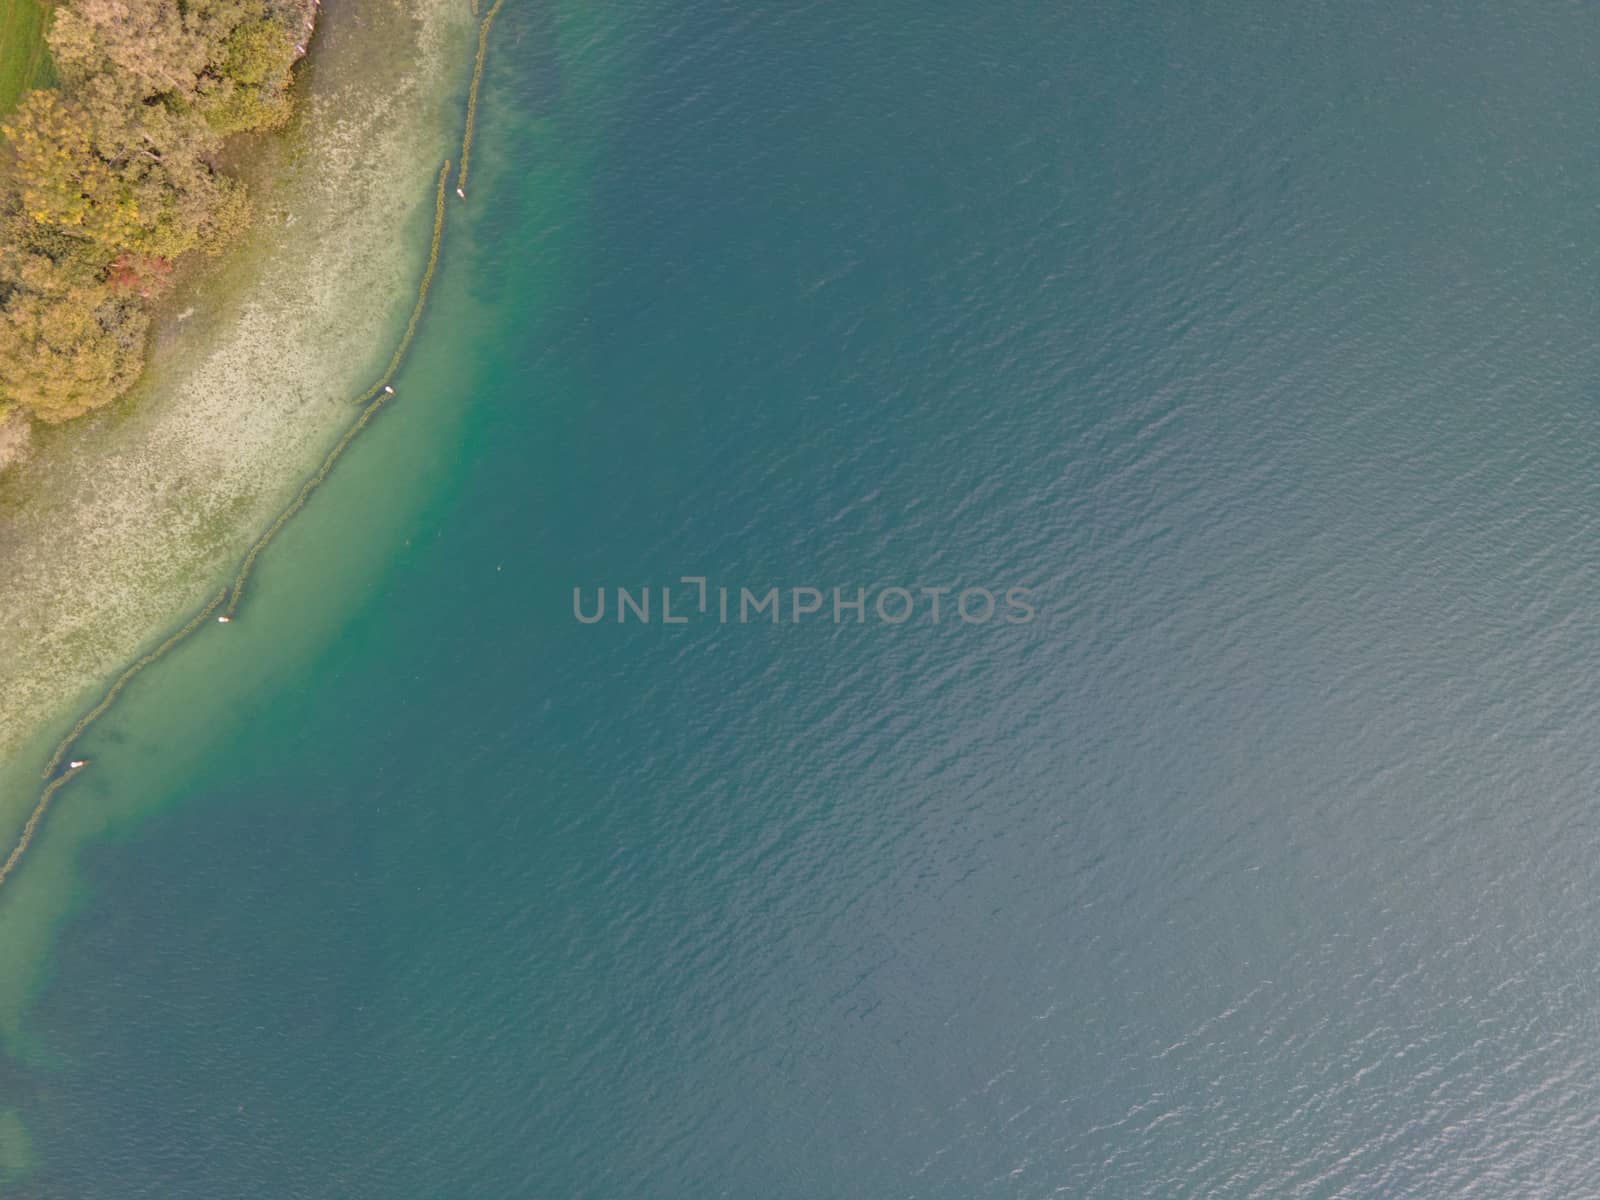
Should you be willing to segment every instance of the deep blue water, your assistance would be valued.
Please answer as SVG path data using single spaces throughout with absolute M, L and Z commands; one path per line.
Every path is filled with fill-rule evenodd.
M 1560 1197 L 1599 1194 L 1600 821 L 1599 457 L 1592 115 L 1600 106 L 1600 12 L 1569 3 L 707 3 L 572 5 L 510 0 L 495 36 L 469 222 L 451 229 L 438 293 L 411 361 L 399 406 L 262 564 L 255 611 L 326 611 L 340 630 L 184 717 L 181 655 L 158 713 L 135 695 L 92 736 L 101 779 L 146 796 L 150 817 L 83 855 L 84 894 L 31 1018 L 49 1061 L 2 1069 L 39 1163 L 16 1195 L 79 1200 L 517 1197 Z M 865 621 L 578 623 L 571 590 L 669 585 L 686 575 L 738 588 L 1031 587 L 1033 622 Z M 201 763 L 157 769 L 185 720 L 216 727 Z M 369 535 L 384 539 L 381 569 L 339 565 Z M 369 523 L 400 492 L 415 511 L 398 531 Z

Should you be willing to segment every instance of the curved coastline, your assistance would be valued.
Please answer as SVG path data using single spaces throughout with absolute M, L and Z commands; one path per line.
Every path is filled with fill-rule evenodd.
M 47 727 L 62 726 L 123 663 L 203 602 L 349 426 L 351 395 L 376 372 L 413 303 L 422 237 L 399 236 L 433 215 L 433 179 L 460 123 L 459 97 L 476 22 L 465 4 L 443 3 L 413 13 L 397 0 L 349 0 L 328 7 L 300 98 L 305 114 L 290 133 L 244 165 L 258 208 L 257 228 L 221 270 L 192 286 L 172 306 L 147 379 L 130 402 L 48 437 L 32 461 L 10 471 L 0 496 L 0 695 L 0 768 L 21 766 L 15 759 Z M 33 802 L 9 791 L 0 798 L 0 827 L 9 836 L 21 827 Z
M 360 399 L 366 407 L 324 458 L 318 471 L 304 483 L 296 496 L 252 545 L 229 588 L 224 588 L 201 610 L 161 644 L 125 668 L 98 703 L 82 716 L 56 747 L 42 771 L 46 783 L 9 856 L 0 865 L 0 888 L 20 865 L 58 792 L 87 762 L 70 762 L 66 773 L 56 774 L 73 746 L 86 730 L 112 707 L 127 683 L 198 631 L 213 613 L 221 609 L 220 622 L 230 623 L 258 557 L 324 481 L 342 454 L 395 392 L 388 384 L 403 362 L 423 312 L 437 265 L 445 217 L 445 184 L 452 164 L 447 159 L 439 173 L 434 218 L 427 264 L 406 331 L 384 375 Z M 469 102 L 469 117 L 474 108 L 484 52 L 481 38 L 477 69 Z

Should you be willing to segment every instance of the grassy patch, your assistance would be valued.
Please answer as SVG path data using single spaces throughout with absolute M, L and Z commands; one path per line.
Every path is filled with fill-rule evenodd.
M 0 117 L 9 114 L 22 94 L 30 88 L 49 86 L 54 80 L 45 40 L 51 6 L 46 0 L 0 0 Z

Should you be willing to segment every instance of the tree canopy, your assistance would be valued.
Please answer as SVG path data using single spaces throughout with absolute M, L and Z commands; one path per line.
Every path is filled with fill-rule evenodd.
M 215 254 L 249 225 L 250 207 L 242 185 L 220 172 L 216 159 L 226 136 L 280 127 L 291 115 L 291 70 L 301 53 L 312 0 L 73 0 L 56 10 L 48 39 L 60 86 L 28 93 L 3 126 L 5 149 L 0 168 L 0 414 L 15 406 L 46 422 L 65 421 L 111 401 L 131 387 L 142 367 L 149 304 L 167 284 L 175 261 L 192 252 Z

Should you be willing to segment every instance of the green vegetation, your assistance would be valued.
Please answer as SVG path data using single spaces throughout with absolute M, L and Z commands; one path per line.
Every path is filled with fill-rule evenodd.
M 226 136 L 281 127 L 291 115 L 290 75 L 309 30 L 313 0 L 72 0 L 56 8 L 47 39 L 59 87 L 29 91 L 2 125 L 6 152 L 0 177 L 0 418 L 13 406 L 46 423 L 64 421 L 108 403 L 129 389 L 142 370 L 150 304 L 168 285 L 176 262 L 195 252 L 215 255 L 249 225 L 250 206 L 241 184 L 219 172 L 216 162 Z M 38 0 L 0 0 L 1 5 L 35 4 Z
M 50 6 L 42 0 L 0 0 L 0 118 L 12 111 L 22 94 L 30 88 L 47 86 L 53 81 L 45 38 Z

